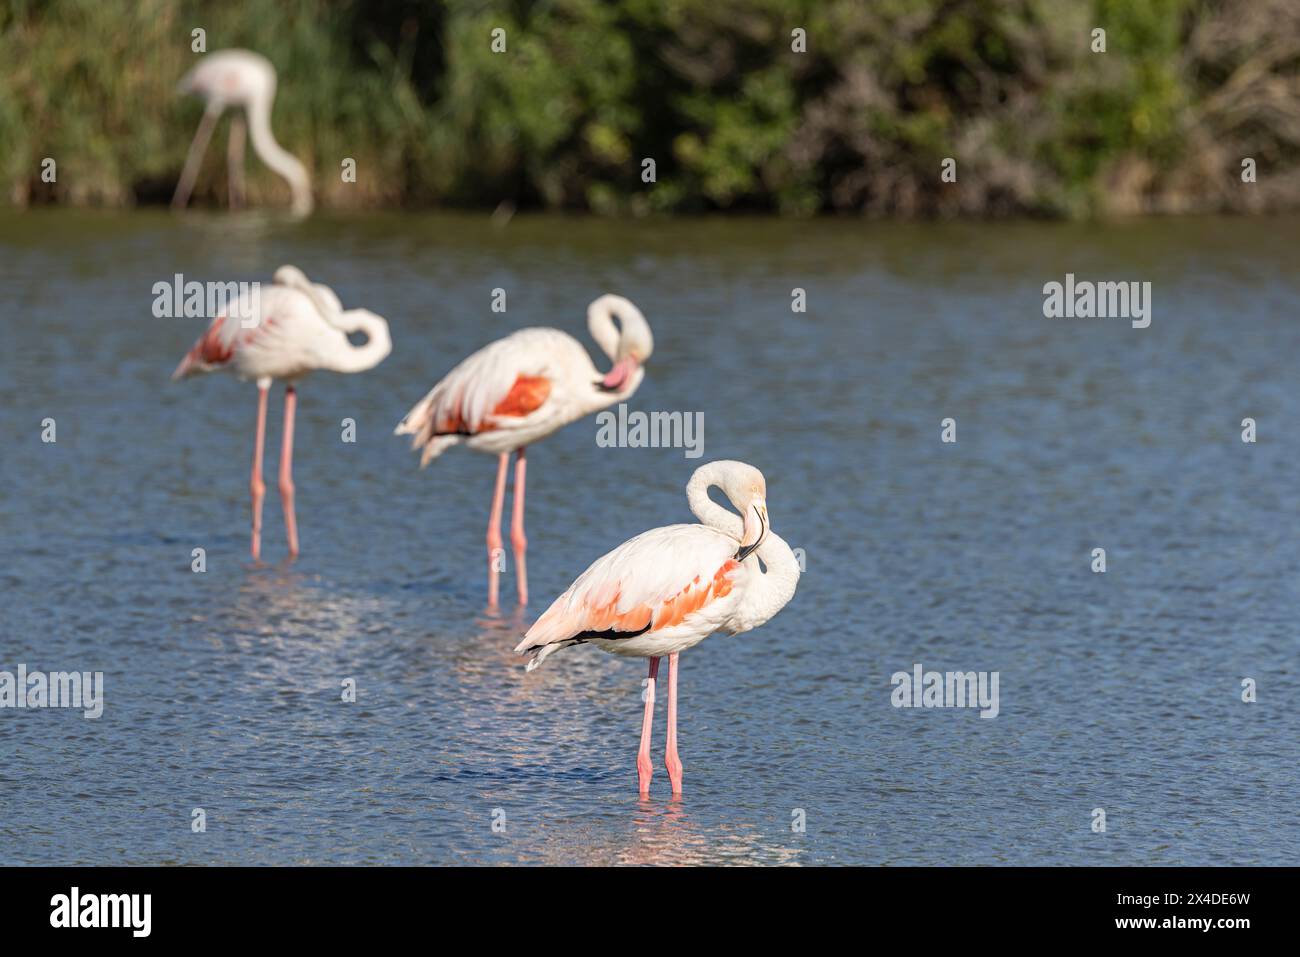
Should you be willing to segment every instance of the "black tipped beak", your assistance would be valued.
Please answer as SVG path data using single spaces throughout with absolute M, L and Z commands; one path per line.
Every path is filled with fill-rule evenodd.
M 760 524 L 760 532 L 757 538 L 753 544 L 740 547 L 734 557 L 736 561 L 742 562 L 760 546 L 766 537 L 767 527 L 762 512 L 757 512 Z

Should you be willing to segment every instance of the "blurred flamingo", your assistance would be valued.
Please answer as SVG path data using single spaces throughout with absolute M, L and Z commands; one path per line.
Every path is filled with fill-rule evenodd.
M 500 531 L 509 454 L 517 451 L 511 536 L 516 565 L 519 602 L 527 605 L 526 540 L 524 529 L 525 483 L 525 447 L 580 418 L 631 397 L 644 377 L 643 365 L 653 351 L 653 339 L 647 322 L 635 305 L 621 296 L 605 295 L 590 303 L 587 315 L 590 334 L 614 365 L 602 376 L 581 344 L 567 333 L 551 328 L 526 328 L 487 345 L 463 360 L 408 412 L 394 434 L 412 434 L 412 447 L 422 450 L 421 467 L 453 445 L 464 442 L 472 449 L 498 455 L 498 470 L 486 539 L 489 571 L 489 606 L 498 604 L 498 556 L 503 545 Z
M 347 373 L 364 371 L 377 365 L 392 351 L 387 321 L 365 309 L 343 310 L 340 300 L 328 286 L 313 283 L 297 268 L 283 265 L 274 275 L 274 285 L 243 296 L 213 320 L 209 328 L 184 357 L 172 375 L 173 381 L 209 371 L 229 370 L 241 379 L 255 379 L 259 392 L 256 434 L 251 479 L 252 511 L 251 554 L 256 561 L 260 555 L 262 507 L 265 492 L 262 472 L 268 392 L 273 378 L 286 382 L 283 434 L 279 481 L 290 554 L 299 554 L 292 475 L 293 428 L 296 405 L 296 382 L 313 370 L 321 369 Z M 353 332 L 367 335 L 366 343 L 354 347 L 347 337 Z
M 206 100 L 206 108 L 190 147 L 172 202 L 173 209 L 185 208 L 215 124 L 226 107 L 244 108 L 253 149 L 265 164 L 287 181 L 292 193 L 292 211 L 305 216 L 313 207 L 309 177 L 302 163 L 278 144 L 271 130 L 270 115 L 276 89 L 276 70 L 264 56 L 246 50 L 233 49 L 213 52 L 200 60 L 179 83 L 177 92 L 196 94 Z M 228 185 L 231 207 L 242 204 L 245 125 L 244 118 L 237 114 L 232 120 L 228 145 Z
M 535 622 L 515 650 L 531 656 L 526 669 L 531 672 L 556 650 L 587 642 L 617 655 L 650 658 L 637 768 L 640 794 L 647 795 L 652 773 L 649 749 L 659 657 L 669 656 L 667 732 L 665 762 L 674 795 L 681 794 L 682 766 L 677 752 L 676 695 L 678 654 L 718 630 L 737 635 L 764 624 L 792 599 L 801 570 L 790 546 L 770 529 L 764 475 L 757 469 L 743 462 L 719 460 L 697 468 L 686 488 L 691 511 L 705 524 L 682 524 L 652 529 L 634 537 L 594 562 Z M 708 488 L 720 488 L 744 519 L 710 500 Z

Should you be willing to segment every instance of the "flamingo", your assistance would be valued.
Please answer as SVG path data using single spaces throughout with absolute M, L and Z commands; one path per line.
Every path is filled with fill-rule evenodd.
M 253 148 L 264 163 L 287 181 L 292 193 L 292 210 L 297 215 L 307 215 L 313 206 L 309 177 L 302 163 L 278 144 L 271 131 L 270 116 L 276 88 L 276 70 L 264 56 L 246 50 L 232 49 L 213 52 L 200 60 L 178 84 L 178 94 L 194 93 L 206 100 L 206 108 L 190 147 L 171 205 L 175 209 L 184 208 L 189 198 L 201 161 L 218 118 L 227 107 L 243 107 Z M 228 147 L 228 183 L 231 206 L 238 206 L 242 200 L 245 122 L 238 113 L 232 121 Z
M 395 429 L 395 435 L 412 434 L 412 448 L 422 450 L 421 467 L 459 442 L 498 457 L 497 474 L 486 539 L 489 576 L 489 607 L 498 605 L 498 556 L 503 548 L 500 528 L 510 452 L 517 452 L 511 537 L 516 566 L 519 604 L 528 604 L 524 518 L 526 461 L 525 447 L 580 418 L 631 397 L 644 377 L 643 365 L 653 351 L 653 339 L 647 321 L 635 305 L 621 296 L 604 295 L 589 304 L 587 315 L 589 332 L 614 365 L 602 376 L 581 344 L 567 333 L 551 328 L 525 328 L 482 348 L 459 363 L 412 408 Z
M 531 672 L 556 650 L 587 642 L 616 655 L 649 658 L 645 705 L 637 763 L 639 793 L 647 796 L 651 779 L 650 740 L 659 658 L 668 655 L 668 695 L 665 761 L 674 796 L 680 795 L 683 769 L 677 750 L 677 678 L 679 654 L 718 630 L 737 635 L 766 623 L 793 598 L 800 573 L 799 563 L 787 543 L 770 530 L 764 475 L 743 461 L 718 460 L 698 467 L 686 487 L 689 508 L 703 524 L 680 524 L 652 529 L 632 538 L 594 562 L 532 625 L 514 651 L 531 656 L 525 671 Z M 708 489 L 718 486 L 744 519 L 709 499 Z
M 258 290 L 258 299 L 247 294 L 215 318 L 203 336 L 190 349 L 172 375 L 173 381 L 216 370 L 229 370 L 241 379 L 255 378 L 259 393 L 255 445 L 251 477 L 252 513 L 251 552 L 254 561 L 260 557 L 262 506 L 265 492 L 262 469 L 268 394 L 272 379 L 285 381 L 284 423 L 279 478 L 290 556 L 299 554 L 292 475 L 292 453 L 297 381 L 313 370 L 322 369 L 346 373 L 361 372 L 376 366 L 392 351 L 387 321 L 366 309 L 343 310 L 340 300 L 328 286 L 313 283 L 295 266 L 283 266 L 274 273 L 274 286 Z M 349 333 L 365 333 L 367 341 L 356 347 L 347 338 Z M 252 327 L 246 328 L 232 316 L 248 317 Z

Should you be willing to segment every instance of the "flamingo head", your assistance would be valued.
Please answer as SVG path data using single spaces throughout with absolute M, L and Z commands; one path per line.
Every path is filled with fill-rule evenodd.
M 644 374 L 643 366 L 653 352 L 654 342 L 649 326 L 639 309 L 623 296 L 605 295 L 592 302 L 588 309 L 588 324 L 593 337 L 614 363 L 612 368 L 597 384 L 600 389 L 609 392 L 632 391 L 638 386 Z
M 766 485 L 764 476 L 758 469 L 745 463 L 736 462 L 730 464 L 721 483 L 722 490 L 741 513 L 744 523 L 743 531 L 736 560 L 743 561 L 762 544 L 771 526 L 766 503 Z

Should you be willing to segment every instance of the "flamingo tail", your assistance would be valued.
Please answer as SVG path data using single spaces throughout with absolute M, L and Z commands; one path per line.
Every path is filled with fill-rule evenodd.
M 425 467 L 428 463 L 454 445 L 459 443 L 465 437 L 458 434 L 434 434 L 433 396 L 431 392 L 403 418 L 394 431 L 395 435 L 412 434 L 411 448 L 421 450 L 420 468 Z
M 583 642 L 577 639 L 569 639 L 525 649 L 519 653 L 529 655 L 525 670 L 527 672 L 531 672 L 538 668 L 547 657 L 560 650 Z

